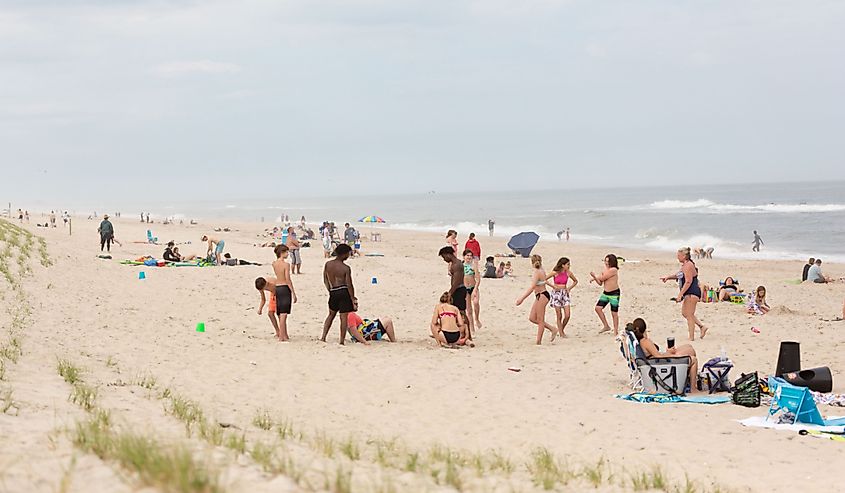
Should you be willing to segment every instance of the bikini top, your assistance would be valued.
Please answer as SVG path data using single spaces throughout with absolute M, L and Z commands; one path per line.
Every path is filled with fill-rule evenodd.
M 475 275 L 475 271 L 471 264 L 464 263 L 463 265 L 464 271 L 464 275 L 467 276 L 473 276 Z
M 562 285 L 566 285 L 568 282 L 568 276 L 569 278 L 568 272 L 564 271 L 559 272 L 561 273 L 556 274 L 554 278 L 553 279 L 555 284 Z
M 457 314 L 453 312 L 443 312 L 438 315 L 438 318 L 441 318 L 445 316 L 451 316 L 456 318 L 457 316 Z

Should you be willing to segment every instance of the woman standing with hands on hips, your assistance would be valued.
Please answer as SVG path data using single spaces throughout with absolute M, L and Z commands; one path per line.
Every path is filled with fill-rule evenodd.
M 696 306 L 701 297 L 701 290 L 698 280 L 698 271 L 696 265 L 691 259 L 690 247 L 685 247 L 677 250 L 677 256 L 678 260 L 681 264 L 681 271 L 667 276 L 661 277 L 661 281 L 665 283 L 669 280 L 677 278 L 680 286 L 680 292 L 674 301 L 682 303 L 681 311 L 683 316 L 687 321 L 690 341 L 694 341 L 695 328 L 697 325 L 700 329 L 700 338 L 704 337 L 708 329 L 699 321 L 695 315 Z
M 561 337 L 566 337 L 564 330 L 570 319 L 571 305 L 570 291 L 578 284 L 578 280 L 570 270 L 570 260 L 566 257 L 561 257 L 553 269 L 551 273 L 547 276 L 546 280 L 552 279 L 554 290 L 551 296 L 551 306 L 555 309 L 557 322 L 558 334 Z M 574 281 L 572 285 L 568 287 L 568 280 Z

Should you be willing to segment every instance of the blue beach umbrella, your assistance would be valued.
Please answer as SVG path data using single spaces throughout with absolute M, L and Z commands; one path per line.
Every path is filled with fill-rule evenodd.
M 532 250 L 538 241 L 540 236 L 534 232 L 521 232 L 511 238 L 507 244 L 510 249 L 515 252 L 526 258 L 530 256 Z

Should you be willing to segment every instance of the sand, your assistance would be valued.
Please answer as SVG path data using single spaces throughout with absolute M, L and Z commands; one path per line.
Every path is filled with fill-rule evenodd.
M 32 309 L 20 332 L 22 353 L 16 362 L 7 361 L 0 394 L 10 388 L 13 406 L 0 416 L 0 491 L 132 491 L 145 484 L 156 492 L 162 484 L 141 480 L 113 459 L 86 452 L 73 444 L 74 428 L 99 409 L 111 410 L 115 430 L 132 430 L 168 445 L 187 444 L 196 460 L 219 474 L 219 483 L 226 491 L 451 491 L 530 491 L 544 487 L 534 461 L 538 448 L 545 448 L 560 460 L 551 488 L 615 490 L 645 489 L 631 478 L 659 467 L 671 489 L 693 484 L 698 491 L 779 491 L 828 489 L 845 460 L 843 444 L 782 431 L 744 428 L 736 420 L 765 414 L 766 408 L 749 409 L 733 405 L 636 404 L 612 397 L 627 390 L 628 372 L 612 336 L 596 334 L 600 326 L 593 309 L 600 288 L 586 281 L 610 250 L 630 260 L 621 268 L 622 322 L 643 316 L 658 344 L 673 335 L 682 344 L 688 333 L 678 305 L 668 300 L 677 293 L 676 285 L 658 280 L 678 267 L 673 254 L 568 242 L 541 242 L 536 249 L 548 267 L 565 254 L 579 280 L 566 339 L 535 346 L 536 328 L 527 321 L 531 298 L 518 308 L 514 302 L 529 282 L 531 269 L 527 259 L 513 259 L 515 278 L 481 282 L 482 328 L 477 331 L 475 349 L 439 350 L 428 336 L 428 324 L 437 296 L 449 287 L 446 265 L 435 254 L 444 242 L 440 235 L 380 229 L 383 242 L 364 241 L 363 252 L 385 255 L 351 259 L 362 317 L 392 317 L 400 342 L 339 346 L 337 324 L 325 344 L 318 341 L 327 309 L 319 241 L 303 251 L 303 275 L 293 277 L 299 299 L 289 319 L 290 344 L 276 343 L 268 317 L 257 314 L 258 298 L 254 278 L 271 274 L 272 249 L 255 246 L 265 225 L 225 223 L 235 231 L 220 234 L 233 256 L 267 264 L 260 266 L 197 268 L 157 268 L 120 265 L 118 260 L 161 254 L 163 246 L 143 244 L 147 225 L 127 220 L 113 221 L 122 247 L 112 248 L 113 260 L 100 260 L 96 222 L 79 219 L 70 237 L 65 229 L 27 228 L 45 239 L 53 266 L 41 266 L 36 253 L 20 286 L 26 302 L 4 286 L 3 327 L 10 326 L 11 312 L 25 303 Z M 821 321 L 841 315 L 845 284 L 796 285 L 803 262 L 698 260 L 701 281 L 713 284 L 728 274 L 740 279 L 745 289 L 766 285 L 772 312 L 760 318 L 728 303 L 698 305 L 698 315 L 711 329 L 706 338 L 692 343 L 702 361 L 726 351 L 735 364 L 733 380 L 743 372 L 773 372 L 780 340 L 800 340 L 804 367 L 829 366 L 834 372 L 834 392 L 845 393 L 845 322 Z M 211 444 L 195 426 L 189 429 L 171 413 L 174 394 L 196 402 L 210 424 L 222 432 L 244 437 L 246 453 Z M 90 413 L 68 398 L 73 388 L 57 373 L 57 359 L 66 359 L 82 369 L 83 382 L 99 390 Z M 160 240 L 191 241 L 181 253 L 205 253 L 199 239 L 211 226 L 150 225 Z M 505 239 L 480 237 L 483 256 L 505 251 Z M 290 459 L 284 468 L 254 452 L 257 443 L 275 447 L 274 457 Z M 845 408 L 820 406 L 824 415 L 845 415 Z M 264 413 L 271 419 L 269 432 L 253 421 Z M 279 423 L 292 425 L 293 435 L 280 439 Z M 824 265 L 829 276 L 845 273 L 842 265 Z M 195 332 L 197 322 L 205 322 L 205 333 Z

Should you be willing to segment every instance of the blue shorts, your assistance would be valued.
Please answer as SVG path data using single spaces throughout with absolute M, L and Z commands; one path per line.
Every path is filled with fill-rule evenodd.
M 223 252 L 225 244 L 225 242 L 224 240 L 220 240 L 217 244 L 216 248 L 215 249 L 215 253 L 220 254 Z

